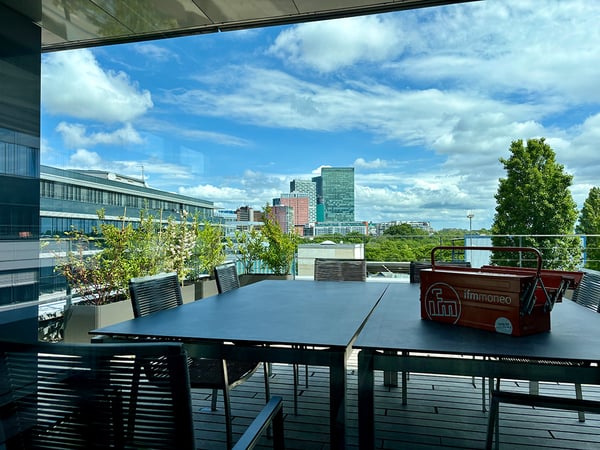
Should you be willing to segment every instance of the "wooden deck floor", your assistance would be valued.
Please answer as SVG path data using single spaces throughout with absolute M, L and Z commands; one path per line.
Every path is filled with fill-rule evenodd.
M 477 379 L 474 386 L 471 378 L 412 374 L 408 383 L 408 405 L 402 407 L 399 388 L 387 388 L 383 386 L 382 373 L 376 374 L 376 425 L 377 448 L 421 450 L 430 449 L 483 449 L 488 415 L 481 410 L 481 380 Z M 578 422 L 577 413 L 507 405 L 502 405 L 500 412 L 500 449 L 600 449 L 600 415 L 587 414 L 585 423 Z M 272 394 L 284 397 L 286 449 L 304 450 L 329 449 L 328 370 L 318 367 L 310 367 L 309 387 L 300 386 L 299 415 L 293 413 L 292 371 L 289 365 L 274 364 L 271 382 Z M 210 405 L 210 391 L 193 390 L 193 396 L 197 442 L 197 449 L 225 449 L 224 417 L 221 409 L 216 412 L 205 411 Z M 232 390 L 232 405 L 235 440 L 255 416 L 264 403 L 264 384 L 260 370 L 247 382 Z M 347 423 L 347 449 L 358 449 L 357 390 L 356 355 L 349 361 Z M 574 396 L 574 386 L 542 383 L 540 393 L 569 396 Z M 503 379 L 503 387 L 523 391 L 527 390 L 529 383 Z M 600 400 L 600 387 L 583 386 L 584 398 Z M 265 448 L 269 448 L 269 441 L 265 441 Z

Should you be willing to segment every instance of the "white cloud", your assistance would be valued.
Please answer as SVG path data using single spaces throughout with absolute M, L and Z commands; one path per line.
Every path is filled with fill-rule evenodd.
M 388 162 L 379 158 L 371 161 L 367 161 L 363 158 L 359 158 L 354 161 L 353 167 L 357 168 L 372 169 L 380 169 L 388 167 Z
M 90 147 L 101 144 L 120 146 L 126 146 L 130 144 L 140 144 L 144 141 L 139 134 L 129 122 L 122 128 L 109 132 L 104 132 L 88 133 L 86 127 L 80 124 L 71 124 L 64 122 L 60 122 L 56 129 L 62 136 L 65 144 L 68 148 L 85 147 Z
M 95 152 L 91 152 L 85 149 L 79 149 L 73 154 L 72 154 L 69 160 L 69 166 L 73 168 L 86 169 L 92 168 L 96 169 L 100 169 L 104 164 L 99 154 Z
M 138 43 L 133 46 L 133 50 L 143 56 L 150 60 L 160 62 L 165 62 L 171 59 L 179 61 L 179 57 L 180 56 L 163 46 L 158 45 L 154 43 Z
M 90 50 L 74 50 L 57 52 L 45 55 L 42 61 L 42 107 L 51 114 L 77 118 L 95 120 L 108 123 L 115 122 L 128 122 L 147 112 L 153 105 L 149 91 L 140 89 L 124 72 L 106 71 L 99 64 Z
M 375 62 L 388 60 L 402 53 L 403 47 L 403 35 L 399 33 L 388 16 L 377 16 L 373 15 L 328 21 L 306 23 L 294 26 L 285 30 L 279 34 L 274 43 L 267 52 L 296 64 L 304 64 L 322 72 L 329 72 L 355 64 L 362 61 Z

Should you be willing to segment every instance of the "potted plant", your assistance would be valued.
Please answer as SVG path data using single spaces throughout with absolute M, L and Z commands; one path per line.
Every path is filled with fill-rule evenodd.
M 263 216 L 264 224 L 260 230 L 266 243 L 263 249 L 261 257 L 263 261 L 270 269 L 274 275 L 286 278 L 289 278 L 292 265 L 298 242 L 298 236 L 293 233 L 284 233 L 280 226 L 274 219 L 272 212 L 272 208 L 266 205 Z
M 219 225 L 205 220 L 203 223 L 198 225 L 195 244 L 194 244 L 191 256 L 191 269 L 189 278 L 195 281 L 195 298 L 198 299 L 218 294 L 214 273 L 214 268 L 226 261 L 225 246 L 223 231 Z
M 241 262 L 242 270 L 239 275 L 241 287 L 265 278 L 264 274 L 257 274 L 253 273 L 256 263 L 260 262 L 264 251 L 266 243 L 263 235 L 258 228 L 251 227 L 250 230 L 236 230 L 234 234 L 235 240 L 228 238 L 227 242 L 227 246 L 236 257 L 236 260 Z
M 188 224 L 187 213 L 183 210 L 179 222 L 173 217 L 169 217 L 164 227 L 162 219 L 157 219 L 145 210 L 140 211 L 140 220 L 136 228 L 122 217 L 121 224 L 105 222 L 104 210 L 99 210 L 98 214 L 99 220 L 103 221 L 93 234 L 101 235 L 102 240 L 96 240 L 75 229 L 68 236 L 74 247 L 56 267 L 66 278 L 69 291 L 80 300 L 66 304 L 64 318 L 64 340 L 68 342 L 89 342 L 89 330 L 132 318 L 133 314 L 129 296 L 128 284 L 130 279 L 167 271 L 176 271 L 182 283 L 188 272 L 188 263 L 195 240 L 196 232 L 193 224 Z M 97 242 L 100 251 L 92 250 L 93 245 Z

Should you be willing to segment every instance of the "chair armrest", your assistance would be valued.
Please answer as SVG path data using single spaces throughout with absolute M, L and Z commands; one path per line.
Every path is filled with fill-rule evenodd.
M 253 449 L 257 444 L 261 436 L 271 424 L 273 427 L 273 448 L 278 449 L 284 449 L 283 418 L 283 407 L 282 398 L 278 396 L 273 396 L 246 430 L 233 448 L 233 450 Z

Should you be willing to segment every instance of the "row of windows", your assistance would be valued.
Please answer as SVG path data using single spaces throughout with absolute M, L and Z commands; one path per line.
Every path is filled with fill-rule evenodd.
M 58 200 L 66 200 L 100 205 L 127 207 L 141 209 L 147 208 L 152 210 L 175 211 L 179 211 L 185 209 L 192 214 L 199 212 L 204 216 L 209 216 L 211 209 L 187 205 L 182 203 L 166 201 L 153 198 L 116 192 L 106 191 L 94 188 L 81 186 L 46 180 L 42 180 L 40 187 L 40 194 L 42 198 Z
M 32 177 L 35 178 L 39 177 L 39 150 L 36 148 L 0 141 L 0 174 L 4 174 L 16 176 Z

